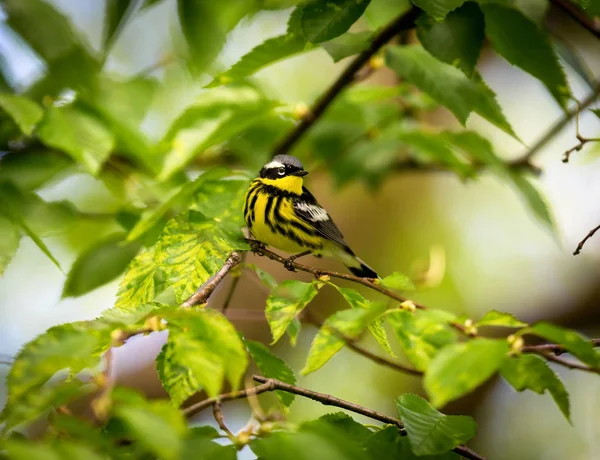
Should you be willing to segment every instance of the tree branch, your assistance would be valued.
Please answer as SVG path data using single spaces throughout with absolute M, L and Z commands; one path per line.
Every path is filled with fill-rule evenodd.
M 536 351 L 553 352 L 556 356 L 566 352 L 564 346 L 556 344 L 542 344 L 540 345 L 526 345 L 521 348 L 521 351 L 526 352 L 538 352 Z M 590 339 L 591 344 L 595 347 L 600 347 L 600 338 Z
M 588 239 L 590 239 L 599 229 L 600 231 L 600 225 L 593 229 L 578 243 L 577 247 L 573 253 L 573 255 L 577 255 L 580 253 Z
M 567 0 L 552 0 L 552 4 L 564 12 L 583 27 L 596 37 L 600 39 L 600 21 L 591 18 L 577 6 Z
M 566 360 L 557 356 L 553 352 L 535 351 L 533 352 L 545 358 L 549 361 L 559 364 L 570 369 L 575 369 L 597 374 L 600 374 L 600 369 L 590 367 L 583 364 L 577 363 L 572 361 Z
M 324 113 L 337 96 L 342 92 L 344 88 L 354 82 L 357 73 L 381 48 L 401 31 L 412 28 L 420 10 L 414 7 L 407 12 L 396 18 L 380 31 L 368 47 L 357 56 L 329 88 L 328 90 L 319 97 L 312 107 L 309 112 L 292 131 L 288 133 L 278 145 L 274 149 L 273 156 L 288 153 L 299 140 Z
M 209 297 L 223 279 L 229 272 L 229 271 L 242 262 L 242 251 L 233 251 L 228 257 L 226 261 L 219 271 L 206 283 L 203 285 L 180 306 L 183 307 L 189 307 L 206 303 Z

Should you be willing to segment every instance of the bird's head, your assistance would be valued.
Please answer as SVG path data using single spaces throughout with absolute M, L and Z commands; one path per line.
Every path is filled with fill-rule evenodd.
M 303 178 L 308 172 L 304 170 L 302 163 L 295 157 L 288 155 L 278 155 L 263 166 L 260 171 L 259 175 L 263 183 L 274 186 L 287 191 L 298 194 L 302 193 Z

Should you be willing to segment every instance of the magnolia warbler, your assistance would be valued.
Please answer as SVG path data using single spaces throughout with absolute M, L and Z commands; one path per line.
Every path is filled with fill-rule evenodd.
M 244 215 L 248 228 L 252 234 L 259 242 L 293 254 L 287 261 L 286 266 L 290 269 L 292 260 L 308 254 L 329 256 L 339 260 L 346 265 L 353 274 L 360 277 L 377 278 L 377 273 L 356 256 L 344 240 L 342 234 L 325 209 L 320 206 L 314 197 L 303 185 L 303 178 L 307 173 L 298 159 L 289 155 L 277 155 L 260 170 L 259 176 L 250 185 L 245 198 Z

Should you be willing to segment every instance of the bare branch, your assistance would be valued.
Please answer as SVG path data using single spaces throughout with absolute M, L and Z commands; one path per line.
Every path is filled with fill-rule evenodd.
M 590 231 L 578 244 L 576 249 L 573 253 L 573 255 L 578 255 L 589 238 L 590 239 L 599 229 L 600 231 L 600 225 Z
M 221 310 L 222 313 L 225 314 L 230 304 L 234 294 L 237 288 L 242 275 L 241 271 L 240 273 L 235 274 L 237 275 L 232 274 L 233 279 L 226 297 L 223 303 Z M 243 266 L 248 252 L 244 252 L 241 256 L 240 264 Z
M 556 344 L 542 344 L 540 345 L 527 345 L 522 347 L 521 350 L 523 352 L 536 352 L 540 351 L 549 352 L 553 352 L 556 356 L 566 352 L 564 346 Z M 595 347 L 600 347 L 600 338 L 596 338 L 591 340 L 590 339 L 591 344 Z
M 216 401 L 212 403 L 213 411 L 213 415 L 218 425 L 222 431 L 226 433 L 227 436 L 231 439 L 235 439 L 235 435 L 229 430 L 225 423 L 224 418 L 222 411 L 221 401 Z

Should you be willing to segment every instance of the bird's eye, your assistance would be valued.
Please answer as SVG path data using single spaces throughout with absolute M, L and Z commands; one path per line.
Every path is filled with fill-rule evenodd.
M 284 176 L 286 171 L 285 167 L 281 167 L 279 168 L 278 169 L 278 173 L 280 176 Z

